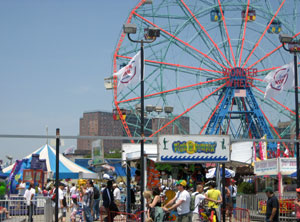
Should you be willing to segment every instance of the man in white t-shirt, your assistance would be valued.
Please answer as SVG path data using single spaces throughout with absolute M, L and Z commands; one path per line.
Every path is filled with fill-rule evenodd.
M 28 188 L 25 192 L 24 194 L 24 198 L 26 199 L 27 210 L 28 214 L 28 222 L 32 222 L 33 220 L 33 209 L 34 207 L 33 202 L 33 198 L 35 194 L 35 189 L 33 188 L 33 184 L 30 183 L 30 184 Z
M 190 205 L 191 197 L 190 199 L 190 194 L 185 189 L 187 182 L 184 180 L 180 180 L 176 183 L 178 191 L 175 197 L 165 205 L 162 209 L 165 211 L 169 211 L 169 212 L 176 208 L 178 213 L 177 222 L 191 222 Z
M 200 219 L 199 210 L 203 205 L 203 203 L 205 199 L 205 195 L 203 195 L 203 185 L 197 185 L 196 190 L 197 191 L 192 194 L 192 198 L 194 197 L 195 199 L 194 204 L 194 209 L 192 218 L 192 222 L 197 222 L 201 221 Z
M 114 184 L 113 185 L 113 190 L 114 200 L 117 206 L 120 207 L 121 201 L 121 194 L 120 190 L 117 185 L 116 183 Z
M 72 187 L 70 189 L 70 196 L 77 195 L 77 189 L 75 183 L 72 183 Z
M 60 221 L 64 221 L 63 214 L 64 216 L 64 208 L 63 203 L 64 195 L 63 191 L 64 187 L 64 183 L 63 185 L 60 181 L 58 191 L 58 218 Z M 55 201 L 53 201 L 52 204 L 54 216 L 55 216 Z M 52 192 L 53 195 L 57 194 L 56 193 L 56 188 L 54 188 Z
M 24 196 L 26 189 L 26 183 L 25 183 L 20 179 L 19 178 L 17 188 L 16 188 L 18 191 L 18 195 L 20 196 Z

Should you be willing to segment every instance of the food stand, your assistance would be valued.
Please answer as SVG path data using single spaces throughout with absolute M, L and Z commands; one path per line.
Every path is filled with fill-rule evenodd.
M 276 159 L 270 159 L 262 161 L 255 162 L 254 167 L 254 172 L 256 176 L 260 176 L 267 177 L 265 181 L 265 187 L 270 185 L 274 187 L 275 183 L 270 180 L 272 176 L 278 180 L 277 185 L 280 207 L 280 214 L 289 214 L 294 212 L 294 198 L 284 198 L 285 194 L 287 194 L 283 192 L 289 191 L 288 187 L 290 187 L 290 184 L 286 184 L 283 182 L 288 180 L 286 179 L 292 180 L 290 176 L 292 173 L 296 171 L 296 158 L 278 158 Z M 262 199 L 259 203 L 259 210 L 263 215 L 266 211 L 266 201 Z M 290 190 L 294 191 L 295 189 Z

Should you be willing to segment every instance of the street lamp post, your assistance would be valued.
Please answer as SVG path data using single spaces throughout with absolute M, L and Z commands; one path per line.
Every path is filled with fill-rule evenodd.
M 140 43 L 141 47 L 140 49 L 141 55 L 141 78 L 140 82 L 141 88 L 140 86 L 141 92 L 141 127 L 141 152 L 140 150 L 141 156 L 141 179 L 140 184 L 141 188 L 140 192 L 141 198 L 141 209 L 143 212 L 144 208 L 144 200 L 143 195 L 145 183 L 145 175 L 144 170 L 145 172 L 144 161 L 144 43 L 150 43 L 155 42 L 156 38 L 160 36 L 160 30 L 154 27 L 150 27 L 144 30 L 146 31 L 145 36 L 146 36 L 148 40 L 140 39 L 142 40 L 135 40 L 130 37 L 130 34 L 135 34 L 137 29 L 135 25 L 133 24 L 127 23 L 129 24 L 124 24 L 123 29 L 124 33 L 127 33 L 128 39 L 133 42 L 138 43 Z M 141 221 L 144 222 L 144 214 L 141 214 Z
M 296 157 L 296 161 L 297 167 L 296 165 L 297 173 L 297 187 L 300 187 L 300 180 L 299 161 L 299 156 L 300 158 L 299 151 L 299 142 L 298 144 L 299 136 L 299 117 L 298 98 L 298 74 L 297 59 L 297 55 L 300 51 L 300 40 L 297 41 L 293 39 L 294 38 L 290 36 L 285 34 L 280 34 L 279 39 L 282 44 L 283 48 L 287 51 L 294 54 L 294 71 L 295 91 L 295 102 L 296 122 L 296 133 L 295 131 L 296 136 L 296 140 L 297 140 L 295 145 Z M 287 49 L 285 44 L 287 44 L 293 47 L 288 47 Z

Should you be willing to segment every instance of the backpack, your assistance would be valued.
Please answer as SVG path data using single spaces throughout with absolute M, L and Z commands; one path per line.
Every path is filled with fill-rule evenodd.
M 67 207 L 67 204 L 65 194 L 62 201 L 62 203 L 63 207 Z
M 195 209 L 195 202 L 196 196 L 200 194 L 200 193 L 197 192 L 195 195 L 191 195 L 190 207 L 190 211 L 194 211 Z
M 100 197 L 100 193 L 98 188 L 96 187 L 94 187 L 94 199 L 99 199 Z

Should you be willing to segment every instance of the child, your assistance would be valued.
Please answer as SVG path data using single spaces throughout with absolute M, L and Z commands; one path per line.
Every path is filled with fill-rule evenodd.
M 147 211 L 147 215 L 146 222 L 151 222 L 153 221 L 151 217 L 150 216 L 150 211 L 149 204 L 151 204 L 152 200 L 152 192 L 150 191 L 145 191 L 144 190 L 143 195 L 146 200 Z
M 71 209 L 71 213 L 70 218 L 72 222 L 75 222 L 76 221 L 76 217 L 78 206 L 77 199 L 77 195 L 73 195 L 71 196 L 72 200 Z

